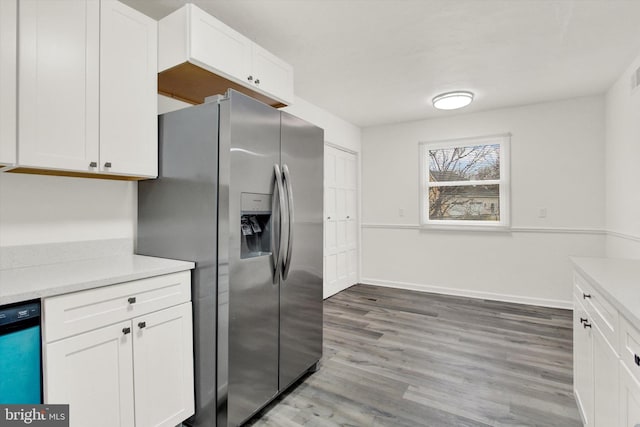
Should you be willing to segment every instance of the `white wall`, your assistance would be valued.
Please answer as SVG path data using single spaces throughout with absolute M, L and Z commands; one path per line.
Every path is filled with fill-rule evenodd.
M 137 204 L 137 186 L 134 182 L 5 173 L 0 175 L 0 247 L 66 242 L 110 239 L 133 238 Z
M 295 101 L 293 105 L 282 109 L 325 130 L 325 141 L 329 142 L 334 145 L 339 146 L 353 152 L 359 153 L 361 150 L 361 129 L 358 127 L 340 118 L 327 111 L 316 106 L 296 96 Z
M 604 163 L 604 98 L 595 96 L 514 108 L 364 129 L 362 147 L 363 248 L 362 261 L 362 282 L 517 301 L 569 307 L 571 299 L 571 271 L 568 256 L 602 256 L 604 246 Z M 418 142 L 511 132 L 511 184 L 512 232 L 464 232 L 419 230 Z M 538 218 L 539 207 L 547 209 L 547 218 Z M 401 208 L 405 216 L 398 215 Z
M 608 232 L 606 248 L 607 256 L 613 257 L 640 258 L 640 177 L 640 88 L 631 91 L 630 81 L 632 73 L 640 66 L 640 55 L 621 75 L 608 91 L 606 95 L 606 224 Z

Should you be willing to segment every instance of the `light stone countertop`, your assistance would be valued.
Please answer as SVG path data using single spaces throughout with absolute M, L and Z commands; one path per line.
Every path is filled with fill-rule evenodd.
M 578 272 L 596 289 L 631 323 L 636 327 L 640 327 L 640 260 L 626 259 L 586 257 L 572 257 L 571 259 Z
M 106 286 L 129 281 L 193 269 L 195 264 L 191 262 L 136 255 L 118 255 L 98 258 L 19 268 L 0 270 L 0 305 L 57 295 Z

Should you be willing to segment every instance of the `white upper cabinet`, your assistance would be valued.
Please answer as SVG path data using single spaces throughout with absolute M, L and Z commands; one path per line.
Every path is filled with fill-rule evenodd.
M 232 88 L 273 106 L 291 105 L 293 101 L 293 67 L 256 44 L 244 36 L 192 4 L 188 4 L 159 21 L 159 92 L 177 98 L 194 103 L 202 103 L 207 96 L 224 93 L 228 88 Z
M 63 1 L 21 0 L 19 18 L 19 135 L 18 158 L 20 166 L 83 171 L 91 171 L 90 162 L 98 162 L 99 101 L 99 3 L 94 0 L 69 0 Z
M 157 172 L 157 22 L 137 11 L 115 0 L 102 0 L 101 5 L 100 82 L 100 170 L 107 173 L 155 177 Z
M 232 79 L 240 77 L 248 78 L 251 72 L 252 41 L 244 36 L 195 6 L 191 5 L 189 10 L 191 15 L 190 21 L 191 29 L 191 49 L 190 58 L 195 64 L 208 69 L 227 78 Z
M 18 57 L 19 72 L 18 105 L 18 147 L 16 172 L 31 172 L 104 177 L 151 178 L 157 175 L 157 22 L 137 11 L 114 0 L 20 0 L 19 6 L 18 30 L 19 34 Z
M 259 89 L 268 93 L 280 94 L 281 99 L 293 100 L 294 95 L 293 88 L 293 70 L 291 66 L 260 46 L 253 44 L 252 64 L 253 82 Z
M 17 86 L 16 74 L 17 68 L 17 0 L 0 0 L 0 171 L 6 166 L 16 164 L 16 112 L 17 106 L 16 102 Z

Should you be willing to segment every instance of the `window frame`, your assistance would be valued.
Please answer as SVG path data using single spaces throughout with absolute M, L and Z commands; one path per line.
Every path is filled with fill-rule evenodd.
M 472 230 L 496 231 L 508 231 L 510 227 L 510 145 L 511 133 L 431 141 L 419 142 L 419 197 L 420 227 L 427 229 Z M 475 220 L 429 220 L 429 188 L 434 187 L 461 186 L 463 185 L 499 185 L 500 221 Z M 495 145 L 500 144 L 500 179 L 490 180 L 442 181 L 433 186 L 429 180 L 429 158 L 428 151 L 436 149 L 445 149 L 483 145 Z

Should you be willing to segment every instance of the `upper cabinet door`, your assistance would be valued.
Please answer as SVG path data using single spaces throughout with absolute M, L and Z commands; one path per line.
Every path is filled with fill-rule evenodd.
M 293 67 L 258 45 L 253 44 L 253 50 L 252 61 L 253 81 L 256 87 L 262 91 L 275 95 L 286 104 L 292 104 L 294 95 L 293 80 Z
M 98 162 L 99 90 L 99 2 L 95 0 L 21 0 L 19 7 L 19 138 L 18 160 L 21 166 L 30 166 L 83 171 L 93 171 L 90 162 Z
M 16 160 L 16 111 L 17 105 L 16 101 L 17 91 L 16 85 L 17 55 L 17 0 L 0 0 L 0 170 L 3 165 L 14 164 Z
M 107 173 L 153 177 L 157 175 L 157 22 L 141 13 L 115 0 L 101 0 L 100 84 L 100 170 Z
M 228 78 L 249 82 L 253 77 L 251 73 L 251 56 L 252 42 L 244 36 L 195 6 L 188 5 L 190 14 L 191 36 L 191 50 L 190 55 L 191 61 L 200 66 Z

